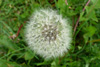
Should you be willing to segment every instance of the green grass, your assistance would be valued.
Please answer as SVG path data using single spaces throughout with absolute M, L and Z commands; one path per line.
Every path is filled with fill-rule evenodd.
M 100 4 L 99 6 L 100 2 L 99 0 L 91 0 L 91 1 L 87 7 L 86 5 L 86 10 L 83 12 L 82 10 L 87 2 L 89 0 L 68 0 L 68 5 L 65 4 L 65 0 L 0 0 L 0 67 L 99 67 L 100 63 Z M 70 23 L 72 26 L 74 31 L 74 29 L 75 25 L 78 18 L 80 16 L 79 24 L 74 35 L 73 36 L 73 40 L 71 48 L 67 54 L 64 55 L 66 56 L 50 61 L 46 61 L 42 58 L 38 56 L 34 53 L 28 48 L 27 44 L 24 39 L 24 26 L 27 24 L 23 22 L 27 22 L 29 18 L 34 11 L 39 8 L 48 8 L 48 7 L 56 10 L 65 17 L 67 17 L 71 20 Z M 11 35 L 12 37 L 15 33 L 16 35 L 19 28 L 23 23 L 23 27 L 22 27 L 18 36 L 16 39 L 11 39 Z M 70 7 L 72 8 L 69 8 Z

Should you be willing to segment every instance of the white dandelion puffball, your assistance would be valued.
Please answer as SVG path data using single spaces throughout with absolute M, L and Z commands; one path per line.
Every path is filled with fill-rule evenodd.
M 37 10 L 34 12 L 26 26 L 25 31 L 25 38 L 29 47 L 38 55 L 39 55 L 45 59 L 54 59 L 58 57 L 62 57 L 67 51 L 68 53 L 68 50 L 70 47 L 72 39 L 72 29 L 67 19 L 66 17 L 66 19 L 62 18 L 62 16 L 57 13 L 58 12 L 54 10 L 49 8 L 50 9 L 41 9 Z

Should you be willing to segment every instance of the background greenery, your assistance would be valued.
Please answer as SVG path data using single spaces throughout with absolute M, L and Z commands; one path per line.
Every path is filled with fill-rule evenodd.
M 0 0 L 0 67 L 100 67 L 100 0 L 91 0 L 91 1 L 88 6 L 84 7 L 87 9 L 84 11 L 82 11 L 82 10 L 87 2 L 89 0 L 68 0 L 68 5 L 66 5 L 65 0 Z M 27 45 L 24 40 L 24 27 L 23 27 L 22 27 L 20 32 L 17 38 L 13 38 L 13 37 L 17 32 L 20 26 L 23 24 L 23 26 L 27 23 L 23 23 L 29 20 L 28 19 L 34 11 L 34 10 L 38 8 L 42 8 L 43 7 L 47 8 L 49 7 L 59 11 L 59 13 L 63 15 L 63 17 L 69 17 L 71 21 L 72 22 L 70 22 L 74 30 L 75 25 L 78 18 L 80 16 L 79 24 L 75 33 L 73 36 L 73 41 L 71 49 L 69 51 L 64 57 L 50 61 L 46 61 L 40 57 L 34 54 L 27 46 Z

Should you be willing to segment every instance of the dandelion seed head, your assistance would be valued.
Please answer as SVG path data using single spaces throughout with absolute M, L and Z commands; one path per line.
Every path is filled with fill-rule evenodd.
M 26 28 L 25 34 L 25 38 L 29 47 L 37 54 L 44 58 L 45 59 L 51 59 L 59 57 L 62 57 L 67 51 L 68 53 L 68 50 L 70 47 L 72 39 L 71 34 L 71 27 L 66 17 L 66 19 L 65 19 L 60 15 L 57 13 L 57 11 L 50 9 L 41 9 L 36 11 L 35 11 L 31 17 L 29 22 L 27 23 Z

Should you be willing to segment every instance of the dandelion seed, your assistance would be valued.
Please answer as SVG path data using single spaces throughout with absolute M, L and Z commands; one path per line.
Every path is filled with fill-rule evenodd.
M 30 19 L 30 20 L 26 26 L 25 36 L 26 42 L 27 40 L 28 45 L 31 49 L 32 50 L 37 54 L 44 58 L 45 59 L 53 59 L 58 57 L 62 57 L 64 54 L 64 53 L 68 52 L 68 50 L 70 47 L 72 39 L 71 34 L 72 34 L 71 31 L 71 27 L 67 19 L 66 17 L 66 19 L 62 18 L 62 16 L 57 13 L 57 11 L 50 9 L 42 9 L 35 11 L 31 18 Z

